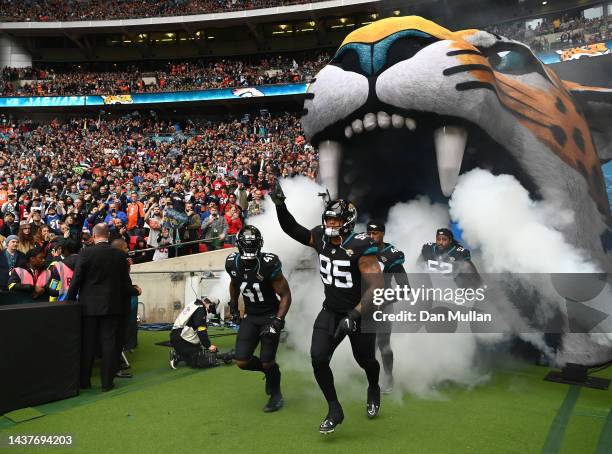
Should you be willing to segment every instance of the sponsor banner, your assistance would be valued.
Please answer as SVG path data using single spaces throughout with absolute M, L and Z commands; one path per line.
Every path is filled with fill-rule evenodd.
M 262 97 L 296 95 L 305 94 L 308 87 L 308 83 L 284 84 L 264 86 L 177 92 L 145 93 L 138 93 L 119 95 L 64 96 L 34 97 L 0 97 L 0 108 L 7 107 L 63 107 L 121 105 L 132 105 L 212 101 L 223 100 L 242 99 Z
M 0 97 L 0 108 L 7 107 L 48 107 L 71 106 L 81 106 L 85 105 L 85 96 L 50 96 L 48 97 Z

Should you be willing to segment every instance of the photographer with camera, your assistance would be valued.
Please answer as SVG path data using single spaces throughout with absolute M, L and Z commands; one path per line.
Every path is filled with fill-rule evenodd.
M 170 353 L 170 365 L 172 369 L 177 369 L 180 362 L 185 361 L 191 368 L 205 368 L 212 367 L 217 365 L 217 347 L 211 343 L 208 335 L 207 318 L 207 313 L 215 313 L 215 306 L 207 297 L 203 301 L 199 299 L 188 305 L 183 309 L 175 321 L 170 336 L 170 342 L 173 349 Z

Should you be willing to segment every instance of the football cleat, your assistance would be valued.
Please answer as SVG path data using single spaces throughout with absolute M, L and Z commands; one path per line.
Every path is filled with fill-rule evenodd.
M 170 355 L 170 366 L 171 368 L 176 370 L 180 361 L 179 355 L 178 354 L 175 350 L 171 350 Z
M 334 432 L 337 426 L 343 422 L 344 416 L 342 408 L 338 403 L 336 407 L 331 405 L 328 414 L 319 427 L 319 432 L 322 434 L 329 434 Z
M 282 395 L 279 391 L 278 393 L 271 394 L 271 396 L 263 411 L 266 412 L 274 412 L 280 410 L 283 406 L 284 403 Z
M 375 387 L 368 387 L 367 400 L 367 415 L 370 419 L 374 418 L 378 415 L 380 408 L 380 388 L 377 384 Z

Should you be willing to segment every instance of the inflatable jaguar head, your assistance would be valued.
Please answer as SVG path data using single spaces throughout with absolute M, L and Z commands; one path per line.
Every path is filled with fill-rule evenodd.
M 424 194 L 437 201 L 447 200 L 451 195 L 459 174 L 478 167 L 515 176 L 535 199 L 557 198 L 575 212 L 577 221 L 565 235 L 579 247 L 591 251 L 599 263 L 608 265 L 612 222 L 601 164 L 612 158 L 612 143 L 605 116 L 599 115 L 612 101 L 612 90 L 585 86 L 561 80 L 523 44 L 480 30 L 450 31 L 420 16 L 384 19 L 356 30 L 348 35 L 328 65 L 323 68 L 309 86 L 302 123 L 307 137 L 320 153 L 320 178 L 332 193 L 350 197 L 367 211 L 385 211 L 390 205 Z
M 584 86 L 562 80 L 536 57 L 524 44 L 480 30 L 451 31 L 421 17 L 411 16 L 384 19 L 356 30 L 347 36 L 330 62 L 318 74 L 308 90 L 302 122 L 307 137 L 320 153 L 320 180 L 334 194 L 350 198 L 364 211 L 380 216 L 393 204 L 427 194 L 433 201 L 446 202 L 452 194 L 459 175 L 477 167 L 499 174 L 512 174 L 534 199 L 555 201 L 575 213 L 575 222 L 563 231 L 568 242 L 585 251 L 605 270 L 611 271 L 612 223 L 601 163 L 612 159 L 610 129 L 606 123 L 612 113 L 612 90 Z

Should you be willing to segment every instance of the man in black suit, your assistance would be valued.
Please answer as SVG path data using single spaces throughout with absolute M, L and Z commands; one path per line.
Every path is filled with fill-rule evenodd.
M 130 308 L 126 303 L 128 295 L 138 295 L 142 292 L 139 287 L 133 286 L 129 274 L 127 255 L 122 251 L 111 247 L 108 241 L 109 235 L 108 225 L 101 223 L 93 227 L 94 246 L 83 249 L 68 291 L 66 300 L 75 300 L 77 296 L 82 308 L 81 388 L 91 388 L 90 380 L 98 340 L 101 346 L 102 356 L 101 373 L 102 391 L 108 391 L 114 387 L 113 380 L 118 368 L 118 344 L 120 340 L 120 325 L 121 321 Z

